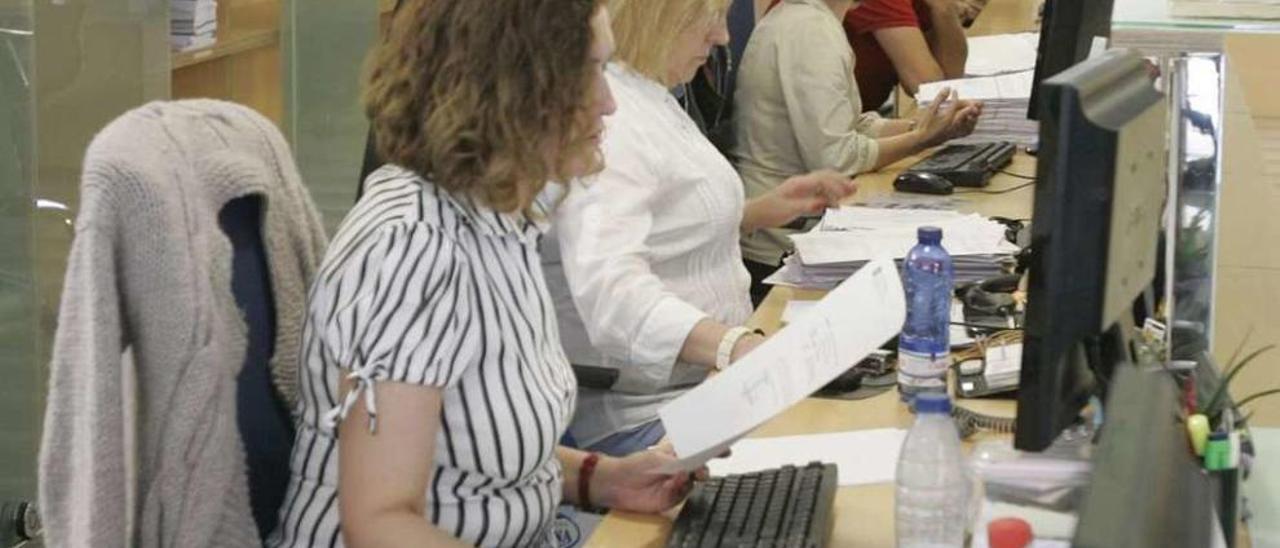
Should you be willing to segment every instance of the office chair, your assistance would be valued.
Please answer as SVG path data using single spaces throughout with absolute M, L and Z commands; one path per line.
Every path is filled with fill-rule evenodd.
M 289 460 L 295 433 L 288 407 L 272 382 L 268 363 L 273 354 L 276 335 L 274 299 L 261 232 L 262 208 L 260 196 L 252 195 L 231 200 L 219 213 L 219 225 L 232 244 L 232 292 L 246 322 L 247 347 L 243 368 L 237 378 L 237 423 L 246 454 L 251 508 L 260 535 L 265 539 L 275 527 L 289 479 Z

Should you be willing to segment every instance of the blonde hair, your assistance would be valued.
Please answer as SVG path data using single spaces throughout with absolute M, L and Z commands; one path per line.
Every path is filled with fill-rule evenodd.
M 608 0 L 607 4 L 613 20 L 612 26 L 616 43 L 616 57 L 637 72 L 667 85 L 673 86 L 674 82 L 667 82 L 666 68 L 672 45 L 683 30 L 712 16 L 722 15 L 729 5 L 730 0 Z

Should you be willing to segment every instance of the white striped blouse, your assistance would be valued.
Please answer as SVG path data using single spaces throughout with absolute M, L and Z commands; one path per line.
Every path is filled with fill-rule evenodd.
M 423 455 L 434 463 L 433 478 L 424 495 L 427 521 L 469 543 L 482 546 L 535 546 L 549 543 L 549 527 L 561 497 L 562 471 L 553 451 L 573 414 L 576 384 L 560 343 L 554 311 L 543 278 L 537 246 L 545 228 L 523 215 L 501 214 L 470 199 L 451 195 L 404 168 L 385 166 L 369 176 L 364 197 L 348 215 L 331 245 L 309 299 L 300 377 L 299 427 L 291 462 L 292 474 L 279 526 L 267 544 L 274 546 L 342 546 L 337 498 L 338 472 L 336 424 L 353 405 L 366 405 L 376 432 L 376 401 L 371 387 L 377 382 L 401 382 L 442 388 L 443 400 L 435 455 Z M 339 387 L 343 376 L 352 378 L 356 387 L 340 402 Z

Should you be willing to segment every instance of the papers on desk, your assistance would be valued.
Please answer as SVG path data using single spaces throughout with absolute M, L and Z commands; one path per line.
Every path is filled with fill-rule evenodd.
M 895 480 L 897 460 L 907 431 L 900 429 L 876 429 L 822 434 L 744 439 L 733 446 L 732 455 L 727 458 L 712 460 L 707 464 L 711 473 L 718 476 L 746 473 L 789 465 L 802 466 L 813 461 L 831 462 L 837 464 L 838 484 L 842 486 L 890 482 Z
M 811 312 L 779 331 L 729 368 L 662 407 L 658 412 L 679 460 L 665 471 L 693 470 L 720 454 L 752 430 L 808 396 L 897 334 L 905 318 L 905 300 L 898 271 L 888 259 L 879 259 L 870 263 L 815 304 Z
M 792 300 L 787 302 L 781 317 L 781 324 L 788 324 L 793 323 L 809 313 L 813 308 L 817 301 L 808 301 Z
M 965 70 L 966 76 L 987 76 L 1032 70 L 1035 66 L 1039 39 L 1039 33 L 1017 33 L 972 37 L 968 37 L 968 53 Z
M 885 209 L 852 206 L 829 210 L 811 232 L 791 236 L 797 253 L 786 258 L 782 268 L 766 279 L 766 283 L 807 288 L 827 289 L 836 285 L 863 266 L 873 257 L 888 256 L 900 261 L 917 242 L 916 228 L 926 225 L 939 226 L 943 231 L 943 246 L 952 256 L 956 282 L 960 283 L 988 278 L 1000 272 L 1000 262 L 1019 248 L 1005 240 L 1005 226 L 975 214 L 962 214 L 954 211 Z
M 949 142 L 953 143 L 1007 141 L 1026 146 L 1034 144 L 1038 137 L 1038 123 L 1027 118 L 1027 111 L 1034 78 L 1033 69 L 999 75 L 967 78 L 922 84 L 916 96 L 921 108 L 926 108 L 944 87 L 955 89 L 961 99 L 983 101 L 984 109 L 973 133 L 967 137 Z
M 973 345 L 976 341 L 969 335 L 965 326 L 956 324 L 963 324 L 965 320 L 962 304 L 958 301 L 953 301 L 949 318 L 951 322 L 949 340 L 952 347 Z M 803 316 L 808 314 L 817 301 L 810 301 L 792 300 L 787 302 L 781 317 L 781 323 L 785 325 L 796 321 Z

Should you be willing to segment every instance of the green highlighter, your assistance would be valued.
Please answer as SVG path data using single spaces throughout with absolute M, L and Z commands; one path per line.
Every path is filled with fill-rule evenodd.
M 1204 465 L 1206 470 L 1213 471 L 1225 470 L 1230 468 L 1231 458 L 1230 444 L 1227 432 L 1213 432 L 1209 437 L 1204 454 Z

